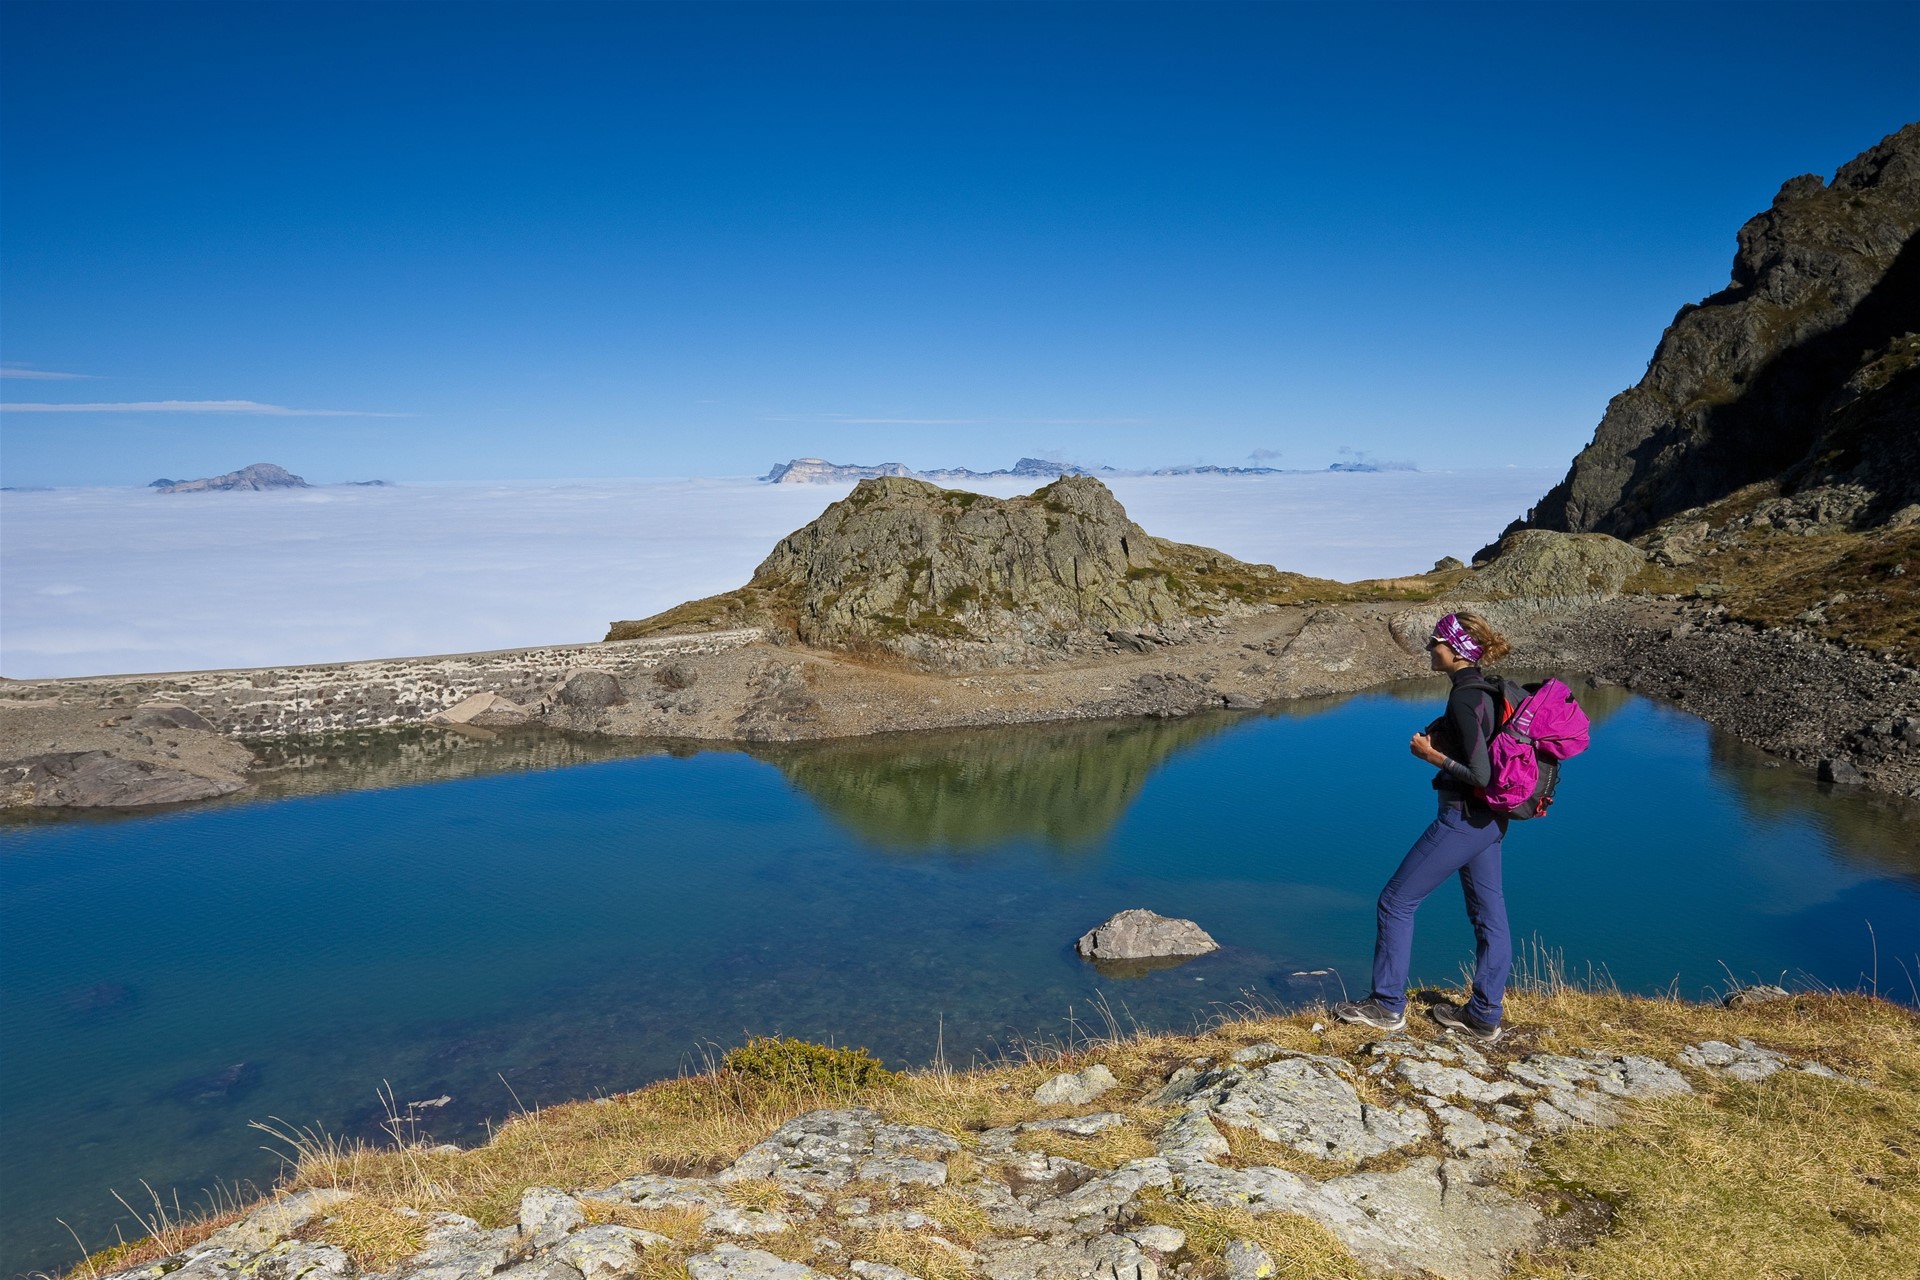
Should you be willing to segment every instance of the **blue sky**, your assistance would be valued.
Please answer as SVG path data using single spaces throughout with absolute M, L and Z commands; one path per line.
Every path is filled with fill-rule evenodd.
M 1676 308 L 1724 285 L 1736 230 L 1791 175 L 1832 170 L 1920 113 L 1920 7 L 1911 5 L 701 4 L 44 4 L 7 2 L 0 19 L 0 353 L 11 375 L 0 382 L 5 403 L 157 406 L 240 401 L 240 407 L 0 413 L 0 479 L 9 485 L 138 483 L 274 460 L 316 479 L 477 479 L 753 473 L 792 455 L 991 468 L 1033 452 L 1124 467 L 1203 461 L 1317 467 L 1353 454 L 1419 463 L 1561 465 L 1587 440 L 1609 396 L 1634 382 Z

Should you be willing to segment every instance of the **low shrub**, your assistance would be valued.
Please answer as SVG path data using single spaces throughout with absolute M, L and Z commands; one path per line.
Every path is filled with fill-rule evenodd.
M 786 1087 L 843 1093 L 886 1082 L 896 1075 L 864 1048 L 831 1047 L 791 1038 L 755 1037 L 725 1053 L 722 1066 L 731 1072 Z

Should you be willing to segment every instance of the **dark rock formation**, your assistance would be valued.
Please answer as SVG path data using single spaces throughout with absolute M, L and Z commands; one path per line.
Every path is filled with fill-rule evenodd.
M 556 695 L 556 701 L 570 708 L 588 711 L 599 710 L 626 703 L 627 699 L 619 680 L 609 672 L 597 670 L 583 670 L 571 676 Z
M 1063 477 L 1028 496 L 999 500 L 903 478 L 867 479 L 808 526 L 781 540 L 742 590 L 685 605 L 650 619 L 613 624 L 609 641 L 695 628 L 760 625 L 816 646 L 891 652 L 934 668 L 960 669 L 1014 664 L 1075 649 L 1105 652 L 1113 643 L 1139 649 L 1156 637 L 1179 635 L 1208 618 L 1299 598 L 1300 589 L 1316 581 L 1233 559 L 1216 551 L 1157 539 L 1138 527 L 1098 478 Z
M 164 494 L 212 491 L 251 491 L 311 487 L 304 479 L 275 464 L 258 463 L 218 476 L 184 481 L 156 480 L 148 486 Z
M 1671 515 L 1718 500 L 1755 481 L 1782 479 L 1789 489 L 1847 478 L 1874 490 L 1867 517 L 1883 516 L 1914 501 L 1920 478 L 1916 457 L 1916 338 L 1920 322 L 1920 124 L 1914 122 L 1839 169 L 1830 187 L 1812 174 L 1787 181 L 1769 208 L 1742 227 L 1729 287 L 1680 311 L 1663 336 L 1641 383 L 1615 397 L 1566 478 L 1508 532 L 1525 527 L 1634 537 Z
M 8 806 L 59 807 L 136 807 L 205 799 L 231 794 L 245 785 L 240 778 L 213 779 L 150 761 L 123 758 L 103 750 L 47 753 L 0 763 L 0 802 Z

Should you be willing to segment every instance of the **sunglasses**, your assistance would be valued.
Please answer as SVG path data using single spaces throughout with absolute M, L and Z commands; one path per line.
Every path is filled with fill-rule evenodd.
M 1424 644 L 1424 648 L 1429 651 L 1438 646 L 1447 642 L 1437 636 L 1430 636 Z

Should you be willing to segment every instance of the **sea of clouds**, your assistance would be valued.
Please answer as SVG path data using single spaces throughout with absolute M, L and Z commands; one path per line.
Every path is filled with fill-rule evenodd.
M 274 665 L 472 651 L 599 639 L 614 619 L 635 618 L 743 584 L 774 543 L 847 493 L 851 485 L 769 485 L 741 478 L 335 487 L 270 492 L 161 495 L 137 488 L 0 493 L 0 675 L 23 678 Z M 1557 471 L 1507 469 L 1491 471 L 1281 474 L 1255 477 L 1117 477 L 1109 483 L 1134 519 L 1152 533 L 1299 572 L 1345 580 L 1425 571 L 1439 555 L 1470 556 L 1559 479 Z M 969 486 L 1000 496 L 1032 490 L 1036 482 L 1002 480 Z

